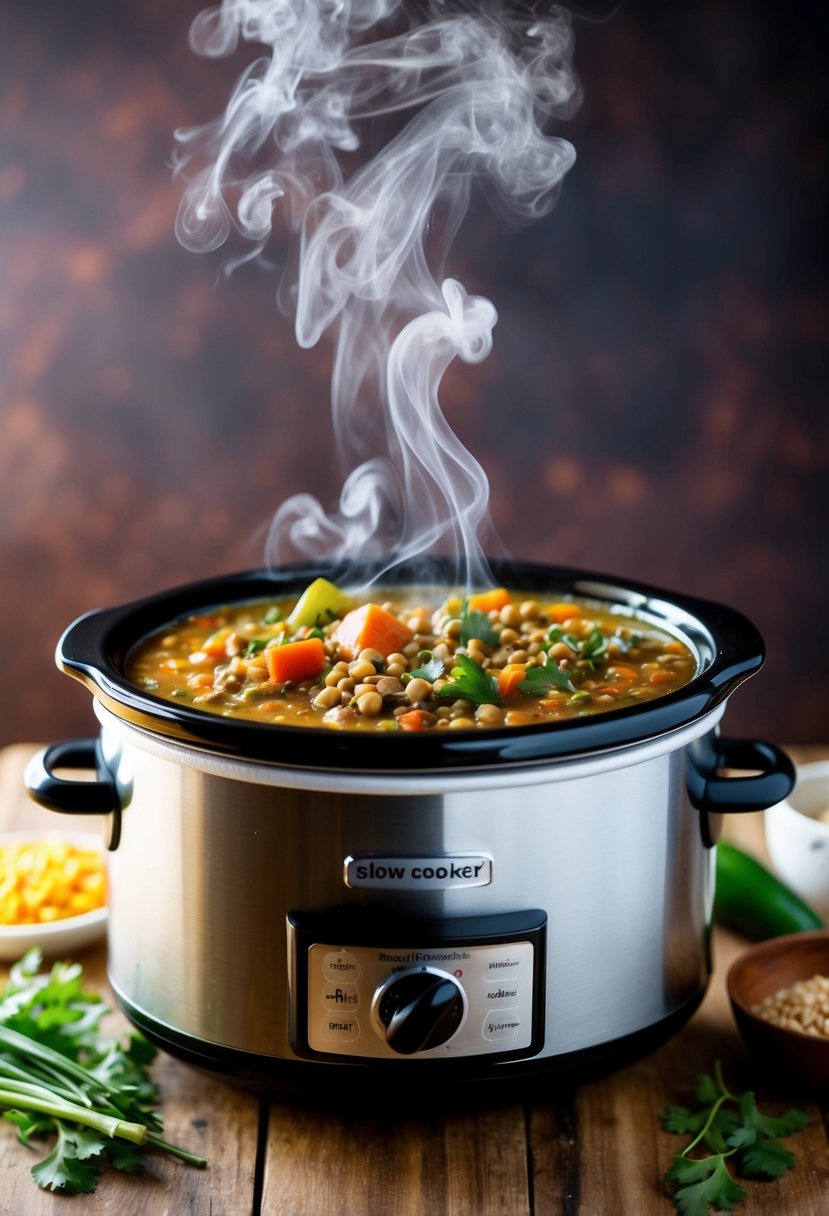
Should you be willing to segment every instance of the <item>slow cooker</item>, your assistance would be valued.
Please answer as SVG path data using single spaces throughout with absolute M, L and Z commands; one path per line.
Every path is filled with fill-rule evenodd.
M 100 735 L 55 743 L 34 757 L 25 776 L 30 796 L 58 812 L 100 813 L 108 826 L 110 903 L 107 970 L 113 991 L 130 1020 L 158 1045 L 194 1065 L 269 1090 L 316 1087 L 353 1093 L 375 1079 L 391 1094 L 426 1085 L 527 1079 L 537 1074 L 609 1066 L 648 1050 L 678 1030 L 698 1007 L 709 981 L 715 842 L 721 813 L 765 809 L 786 797 L 795 779 L 789 757 L 768 742 L 723 737 L 719 727 L 730 693 L 763 663 L 763 641 L 748 619 L 726 606 L 599 574 L 531 564 L 492 562 L 499 583 L 534 593 L 595 598 L 669 630 L 694 649 L 698 672 L 687 685 L 652 702 L 562 723 L 468 731 L 370 734 L 254 723 L 179 706 L 133 685 L 125 676 L 125 657 L 140 638 L 189 611 L 241 600 L 297 594 L 326 568 L 309 565 L 215 578 L 79 618 L 58 642 L 57 665 L 92 689 Z M 406 586 L 412 573 L 398 567 L 383 581 Z M 72 780 L 65 769 L 96 769 L 95 780 Z M 357 574 L 368 582 L 376 568 L 365 562 Z

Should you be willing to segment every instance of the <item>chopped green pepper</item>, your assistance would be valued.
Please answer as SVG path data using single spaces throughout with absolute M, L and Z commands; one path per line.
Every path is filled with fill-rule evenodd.
M 350 603 L 349 597 L 338 587 L 324 578 L 317 578 L 304 591 L 287 619 L 288 626 L 295 629 L 305 626 L 317 626 L 320 622 L 326 623 L 337 618 Z

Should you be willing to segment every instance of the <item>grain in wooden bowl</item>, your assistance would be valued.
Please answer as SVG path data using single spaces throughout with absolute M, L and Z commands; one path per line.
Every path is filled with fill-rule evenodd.
M 782 1079 L 803 1090 L 815 1093 L 829 1093 L 829 1024 L 824 1020 L 829 1007 L 829 986 L 821 981 L 829 979 L 829 929 L 771 938 L 745 951 L 732 965 L 727 976 L 727 991 L 737 1025 L 748 1047 L 763 1066 L 773 1070 Z

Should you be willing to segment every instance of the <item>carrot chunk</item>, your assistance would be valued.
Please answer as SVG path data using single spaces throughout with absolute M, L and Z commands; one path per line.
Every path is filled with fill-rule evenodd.
M 470 595 L 467 602 L 469 610 L 484 613 L 501 609 L 512 603 L 512 597 L 505 588 L 495 588 L 486 591 Z
M 412 630 L 391 613 L 372 603 L 368 603 L 346 614 L 331 636 L 348 659 L 352 658 L 364 649 L 373 649 L 384 656 L 397 652 L 414 637 Z
M 410 710 L 403 714 L 399 715 L 396 721 L 399 728 L 405 731 L 412 731 L 418 732 L 426 730 L 426 721 L 422 711 L 418 710 Z
M 583 615 L 583 610 L 580 605 L 568 602 L 558 602 L 549 604 L 546 611 L 549 619 L 558 623 L 562 623 L 569 619 Z
M 527 668 L 527 663 L 512 663 L 506 665 L 499 673 L 497 677 L 500 696 L 505 699 L 511 696 L 516 692 L 518 685 L 526 676 Z
M 283 684 L 288 682 L 299 683 L 319 676 L 326 667 L 326 657 L 323 643 L 320 638 L 314 637 L 266 648 L 265 654 L 269 675 L 274 682 Z

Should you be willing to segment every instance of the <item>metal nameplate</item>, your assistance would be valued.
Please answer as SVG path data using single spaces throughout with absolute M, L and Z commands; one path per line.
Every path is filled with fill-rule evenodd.
M 348 855 L 344 861 L 344 883 L 351 888 L 416 891 L 487 886 L 492 880 L 492 858 L 483 854 L 453 855 L 413 856 Z

